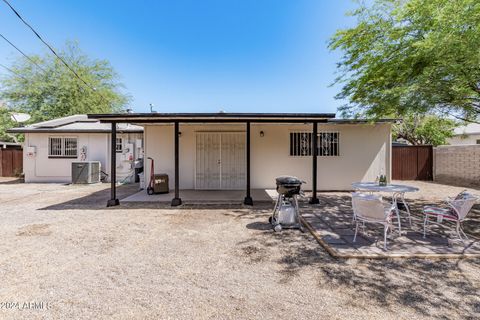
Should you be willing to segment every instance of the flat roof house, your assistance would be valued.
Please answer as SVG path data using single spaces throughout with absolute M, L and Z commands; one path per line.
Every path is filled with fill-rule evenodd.
M 452 137 L 447 139 L 448 144 L 453 145 L 469 145 L 480 144 L 480 124 L 476 123 L 469 123 L 469 124 L 455 128 L 454 133 Z
M 380 120 L 374 123 L 363 120 L 336 119 L 335 114 L 325 113 L 135 113 L 131 114 L 105 114 L 89 115 L 89 118 L 99 120 L 103 123 L 110 123 L 114 134 L 115 125 L 119 123 L 133 123 L 144 127 L 145 146 L 144 150 L 145 158 L 150 157 L 155 160 L 155 173 L 167 173 L 174 187 L 172 206 L 178 205 L 182 203 L 180 190 L 245 190 L 244 204 L 253 204 L 251 189 L 275 188 L 275 177 L 282 175 L 293 175 L 307 182 L 303 188 L 313 191 L 310 203 L 317 203 L 316 190 L 351 190 L 351 183 L 357 181 L 373 181 L 379 174 L 385 174 L 389 180 L 391 173 L 391 127 L 393 120 Z M 112 181 L 110 206 L 118 204 L 114 185 Z M 147 178 L 150 174 L 150 165 L 145 165 Z
M 112 145 L 116 164 L 116 180 L 119 181 L 127 179 L 131 179 L 133 160 L 143 155 L 143 127 L 129 124 L 120 124 L 116 127 L 117 132 L 114 145 L 111 144 L 111 126 L 94 119 L 90 119 L 85 115 L 75 115 L 38 123 L 23 127 L 13 128 L 7 132 L 25 134 L 23 153 L 23 169 L 25 177 L 25 182 L 54 182 L 71 183 L 71 163 L 75 161 L 101 161 L 101 170 L 106 173 L 110 172 Z M 106 180 L 110 180 L 110 175 Z

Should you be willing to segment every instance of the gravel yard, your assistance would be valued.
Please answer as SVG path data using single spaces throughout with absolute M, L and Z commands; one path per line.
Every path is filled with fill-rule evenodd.
M 108 185 L 72 186 L 53 184 L 21 184 L 4 181 L 0 183 L 0 251 L 0 274 L 2 281 L 0 288 L 0 319 L 81 319 L 322 319 L 411 319 L 416 318 L 471 319 L 478 318 L 480 313 L 480 261 L 379 260 L 375 261 L 335 260 L 322 249 L 310 234 L 292 230 L 274 234 L 266 223 L 270 207 L 257 208 L 193 207 L 174 209 L 152 205 L 123 205 L 113 208 L 104 208 L 109 195 Z M 135 186 L 119 188 L 120 198 L 134 191 Z M 43 308 L 22 308 L 25 302 L 44 303 Z M 443 198 L 446 191 L 440 186 L 428 183 L 428 188 L 441 190 Z

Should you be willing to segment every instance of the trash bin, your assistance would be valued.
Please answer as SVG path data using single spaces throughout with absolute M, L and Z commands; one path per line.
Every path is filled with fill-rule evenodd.
M 134 163 L 134 182 L 136 183 L 140 181 L 140 176 L 139 178 L 140 173 L 142 173 L 144 169 L 143 159 L 136 159 Z

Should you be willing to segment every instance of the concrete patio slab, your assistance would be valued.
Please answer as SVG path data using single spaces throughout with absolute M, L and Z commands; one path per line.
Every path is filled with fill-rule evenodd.
M 242 203 L 245 196 L 245 190 L 180 190 L 180 197 L 185 204 L 191 202 L 198 203 Z M 147 202 L 170 203 L 174 195 L 173 191 L 167 194 L 160 194 L 148 195 L 145 189 L 138 192 L 122 200 L 122 202 Z M 255 203 L 256 202 L 272 202 L 276 197 L 276 190 L 251 189 L 251 195 Z
M 405 213 L 401 211 L 401 220 L 402 231 L 400 235 L 397 228 L 389 234 L 387 241 L 387 250 L 383 250 L 383 226 L 368 224 L 364 229 L 360 227 L 356 242 L 353 242 L 353 238 L 355 226 L 352 220 L 353 213 L 351 209 L 350 197 L 349 193 L 320 193 L 319 197 L 321 202 L 320 206 L 301 206 L 302 218 L 307 228 L 321 245 L 334 257 L 343 258 L 375 259 L 380 258 L 438 258 L 443 259 L 456 258 L 480 257 L 480 238 L 470 234 L 469 239 L 461 241 L 456 238 L 454 225 L 446 223 L 441 224 L 431 223 L 427 233 L 427 237 L 423 239 L 423 217 L 420 210 L 425 203 L 422 199 L 411 199 L 409 204 L 412 212 L 412 225 L 410 225 Z M 393 221 L 396 228 L 398 221 Z

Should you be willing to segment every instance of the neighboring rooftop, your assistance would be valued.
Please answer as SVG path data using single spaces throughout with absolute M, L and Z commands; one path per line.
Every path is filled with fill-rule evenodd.
M 107 123 L 102 123 L 98 120 L 89 118 L 85 113 L 81 115 L 74 115 L 37 123 L 22 127 L 12 128 L 7 131 L 11 133 L 31 133 L 36 132 L 59 133 L 76 133 L 80 132 L 89 133 L 109 133 L 111 130 L 111 125 Z M 117 132 L 124 132 L 139 133 L 143 132 L 143 127 L 130 124 L 117 124 Z
M 1 149 L 14 148 L 21 148 L 22 146 L 22 144 L 20 143 L 12 142 L 0 141 L 0 147 Z
M 476 134 L 480 134 L 480 124 L 476 123 L 470 123 L 470 124 L 463 126 L 458 127 L 454 129 L 454 135 L 465 135 Z

